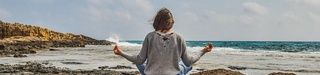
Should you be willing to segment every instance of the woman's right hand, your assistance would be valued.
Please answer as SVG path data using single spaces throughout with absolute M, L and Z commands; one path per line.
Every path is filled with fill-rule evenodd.
M 116 55 L 120 55 L 121 54 L 121 50 L 116 44 L 113 50 Z
M 209 42 L 207 46 L 205 46 L 205 47 L 202 51 L 206 53 L 211 51 L 213 49 L 213 45 L 210 43 Z

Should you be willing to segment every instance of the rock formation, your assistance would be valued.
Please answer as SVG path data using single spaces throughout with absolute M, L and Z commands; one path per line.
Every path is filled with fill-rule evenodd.
M 83 35 L 77 35 L 70 33 L 62 33 L 54 31 L 49 29 L 36 26 L 23 24 L 19 23 L 12 23 L 4 22 L 0 20 L 0 56 L 10 54 L 15 54 L 13 55 L 22 54 L 35 53 L 36 51 L 37 50 L 52 47 L 84 47 L 84 45 L 109 45 L 113 42 L 109 42 L 104 40 L 97 40 L 93 38 Z

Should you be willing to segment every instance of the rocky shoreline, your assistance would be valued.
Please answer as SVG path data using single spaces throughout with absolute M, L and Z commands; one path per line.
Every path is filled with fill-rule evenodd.
M 53 66 L 48 63 L 27 62 L 26 62 L 25 62 L 21 64 L 8 65 L 10 64 L 0 64 L 0 74 L 6 74 L 10 75 L 14 74 L 25 75 L 139 75 L 141 74 L 137 71 L 115 71 L 115 69 L 136 69 L 129 66 L 126 66 L 118 65 L 114 67 L 104 66 L 98 67 L 98 69 L 88 70 L 82 70 L 80 69 L 76 70 L 72 70 L 68 68 L 62 67 L 57 67 Z M 211 70 L 208 70 L 190 74 L 191 75 L 246 75 L 238 71 L 229 70 L 225 69 L 215 69 Z M 297 75 L 293 73 L 292 73 L 273 72 L 267 75 Z
M 83 47 L 86 45 L 110 45 L 114 43 L 108 41 L 102 40 L 97 40 L 87 36 L 83 35 L 77 35 L 70 33 L 62 33 L 50 30 L 46 28 L 42 28 L 37 26 L 23 24 L 17 23 L 12 23 L 2 22 L 0 19 L 0 57 L 6 56 L 21 57 L 25 57 L 27 56 L 22 54 L 31 54 L 35 53 L 39 50 L 41 50 L 59 47 Z
M 20 57 L 24 57 L 26 56 L 22 54 L 33 54 L 40 50 L 47 50 L 51 48 L 66 47 L 84 47 L 86 45 L 110 45 L 114 43 L 103 40 L 88 41 L 84 42 L 78 41 L 49 41 L 33 40 L 23 41 L 19 41 L 12 39 L 11 38 L 11 42 L 7 42 L 3 40 L 0 40 L 0 57 L 3 56 L 9 56 Z M 37 37 L 32 37 L 35 38 Z M 8 40 L 7 38 L 6 40 Z
M 27 62 L 24 64 L 16 64 L 14 65 L 0 64 L 0 74 L 13 74 L 30 75 L 136 75 L 140 73 L 137 71 L 125 72 L 127 71 L 116 71 L 100 69 L 86 70 L 80 70 L 82 69 L 76 70 L 71 70 L 67 68 L 64 68 L 52 66 L 50 64 L 46 63 Z

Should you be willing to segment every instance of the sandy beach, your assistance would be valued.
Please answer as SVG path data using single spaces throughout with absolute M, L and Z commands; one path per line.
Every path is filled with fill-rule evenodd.
M 320 74 L 320 63 L 319 65 L 320 56 L 317 54 L 305 54 L 273 52 L 262 52 L 258 51 L 254 52 L 250 51 L 241 51 L 233 50 L 230 48 L 217 48 L 212 52 L 207 54 L 200 59 L 194 66 L 193 70 L 189 74 L 195 73 L 208 70 L 219 69 L 224 69 L 238 71 L 244 74 L 249 75 L 265 75 L 269 74 L 273 72 L 279 72 L 294 73 L 298 75 L 316 75 Z M 130 62 L 126 60 L 122 57 L 113 54 L 111 46 L 99 45 L 87 45 L 86 47 L 66 48 L 57 48 L 53 51 L 45 50 L 40 51 L 35 54 L 27 54 L 28 57 L 17 58 L 9 57 L 4 57 L 0 58 L 0 64 L 22 64 L 31 61 L 31 62 L 46 63 L 58 67 L 65 67 L 74 70 L 80 69 L 83 70 L 89 70 L 98 69 L 104 66 L 113 67 L 121 66 L 132 67 L 130 68 L 123 68 L 113 69 L 105 68 L 112 71 L 122 71 L 127 72 L 133 71 L 131 72 L 137 71 L 136 67 Z M 138 53 L 140 46 L 122 46 L 123 50 L 131 54 Z M 189 53 L 193 53 L 199 48 L 187 48 L 190 50 Z

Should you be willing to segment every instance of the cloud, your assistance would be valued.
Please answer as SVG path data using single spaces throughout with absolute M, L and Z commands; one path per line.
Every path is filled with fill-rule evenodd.
M 87 0 L 88 4 L 88 6 L 84 11 L 90 15 L 93 20 L 110 20 L 110 18 L 115 19 L 124 20 L 128 20 L 126 21 L 133 20 L 130 18 L 134 17 L 131 15 L 141 15 L 150 13 L 150 10 L 151 12 L 153 6 L 152 6 L 150 2 L 145 0 Z
M 86 26 L 84 30 L 90 35 L 95 36 L 101 38 L 105 38 L 105 33 L 109 33 L 118 34 L 122 36 L 121 34 L 127 34 L 122 37 L 129 38 L 135 38 L 140 36 L 134 36 L 137 35 L 143 35 L 145 34 L 140 32 L 145 31 L 148 29 L 149 23 L 146 22 L 152 17 L 147 16 L 150 15 L 153 10 L 153 5 L 147 0 L 88 0 L 84 3 L 87 4 L 82 8 L 80 13 L 82 13 L 83 14 L 80 19 L 84 19 L 88 24 L 89 22 L 90 26 Z M 119 30 L 119 28 L 126 28 L 126 30 Z M 134 32 L 138 32 L 135 34 L 129 34 L 127 33 L 132 33 Z M 135 29 L 140 28 L 139 31 Z
M 315 7 L 313 6 L 319 7 L 320 5 L 320 0 L 284 0 L 288 3 L 294 3 L 300 5 L 308 6 Z
M 36 3 L 51 3 L 55 0 L 30 0 L 31 2 Z
M 131 20 L 132 16 L 130 13 L 126 12 L 116 12 L 115 14 L 120 18 L 123 20 Z
M 0 19 L 2 19 L 6 18 L 10 16 L 10 14 L 7 10 L 0 8 Z
M 138 7 L 142 9 L 143 11 L 147 13 L 148 12 L 152 9 L 152 6 L 150 2 L 149 1 L 141 0 L 135 0 L 136 3 Z
M 300 1 L 308 5 L 320 6 L 320 0 L 298 0 L 296 1 Z
M 241 16 L 240 19 L 239 19 L 241 23 L 243 23 L 247 25 L 253 24 L 256 20 L 257 19 L 252 18 L 254 17 L 243 15 L 245 16 Z
M 86 16 L 90 19 L 89 20 L 96 21 L 105 20 L 109 20 L 107 19 L 112 16 L 109 16 L 109 14 L 113 13 L 108 10 L 102 9 L 94 6 L 90 6 L 87 8 L 83 10 L 86 12 L 83 12 L 89 16 Z
M 269 13 L 268 12 L 267 8 L 255 2 L 246 2 L 242 4 L 244 8 L 244 10 L 252 13 L 261 15 L 265 14 Z
M 187 17 L 184 17 L 188 20 L 192 21 L 190 22 L 195 21 L 199 21 L 199 17 L 196 13 L 190 12 L 186 12 L 182 14 Z
M 105 8 L 109 8 L 124 9 L 136 10 L 137 12 L 137 10 L 140 11 L 140 10 L 144 12 L 144 13 L 148 13 L 152 10 L 153 6 L 152 5 L 149 1 L 145 0 L 87 0 L 88 4 L 91 6 L 95 6 L 99 7 L 104 6 L 110 6 L 108 7 L 103 7 Z
M 87 2 L 94 5 L 98 5 L 102 4 L 104 0 L 87 0 Z M 110 1 L 111 1 L 112 0 L 110 0 Z
M 307 14 L 310 19 L 310 21 L 314 23 L 315 25 L 316 23 L 318 27 L 320 25 L 318 25 L 320 22 L 320 14 L 313 12 L 307 12 Z
M 10 0 L 6 1 L 0 2 L 0 19 L 2 19 L 19 22 L 30 24 L 34 24 L 45 25 L 46 27 L 50 27 L 58 31 L 79 33 L 91 36 L 99 39 L 103 39 L 107 37 L 108 33 L 116 34 L 120 35 L 123 39 L 130 40 L 130 39 L 137 40 L 143 39 L 143 38 L 148 32 L 153 30 L 152 25 L 148 23 L 148 20 L 152 20 L 158 10 L 153 8 L 167 7 L 172 10 L 175 18 L 175 23 L 174 30 L 185 35 L 185 40 L 296 40 L 294 39 L 303 40 L 319 40 L 319 36 L 320 30 L 318 29 L 320 26 L 320 10 L 317 10 L 317 5 L 320 5 L 320 0 L 291 0 L 253 1 L 249 0 L 239 1 L 231 1 L 233 2 L 222 0 L 186 1 L 165 1 L 143 0 L 85 0 L 75 1 L 37 0 L 33 0 L 22 2 Z

